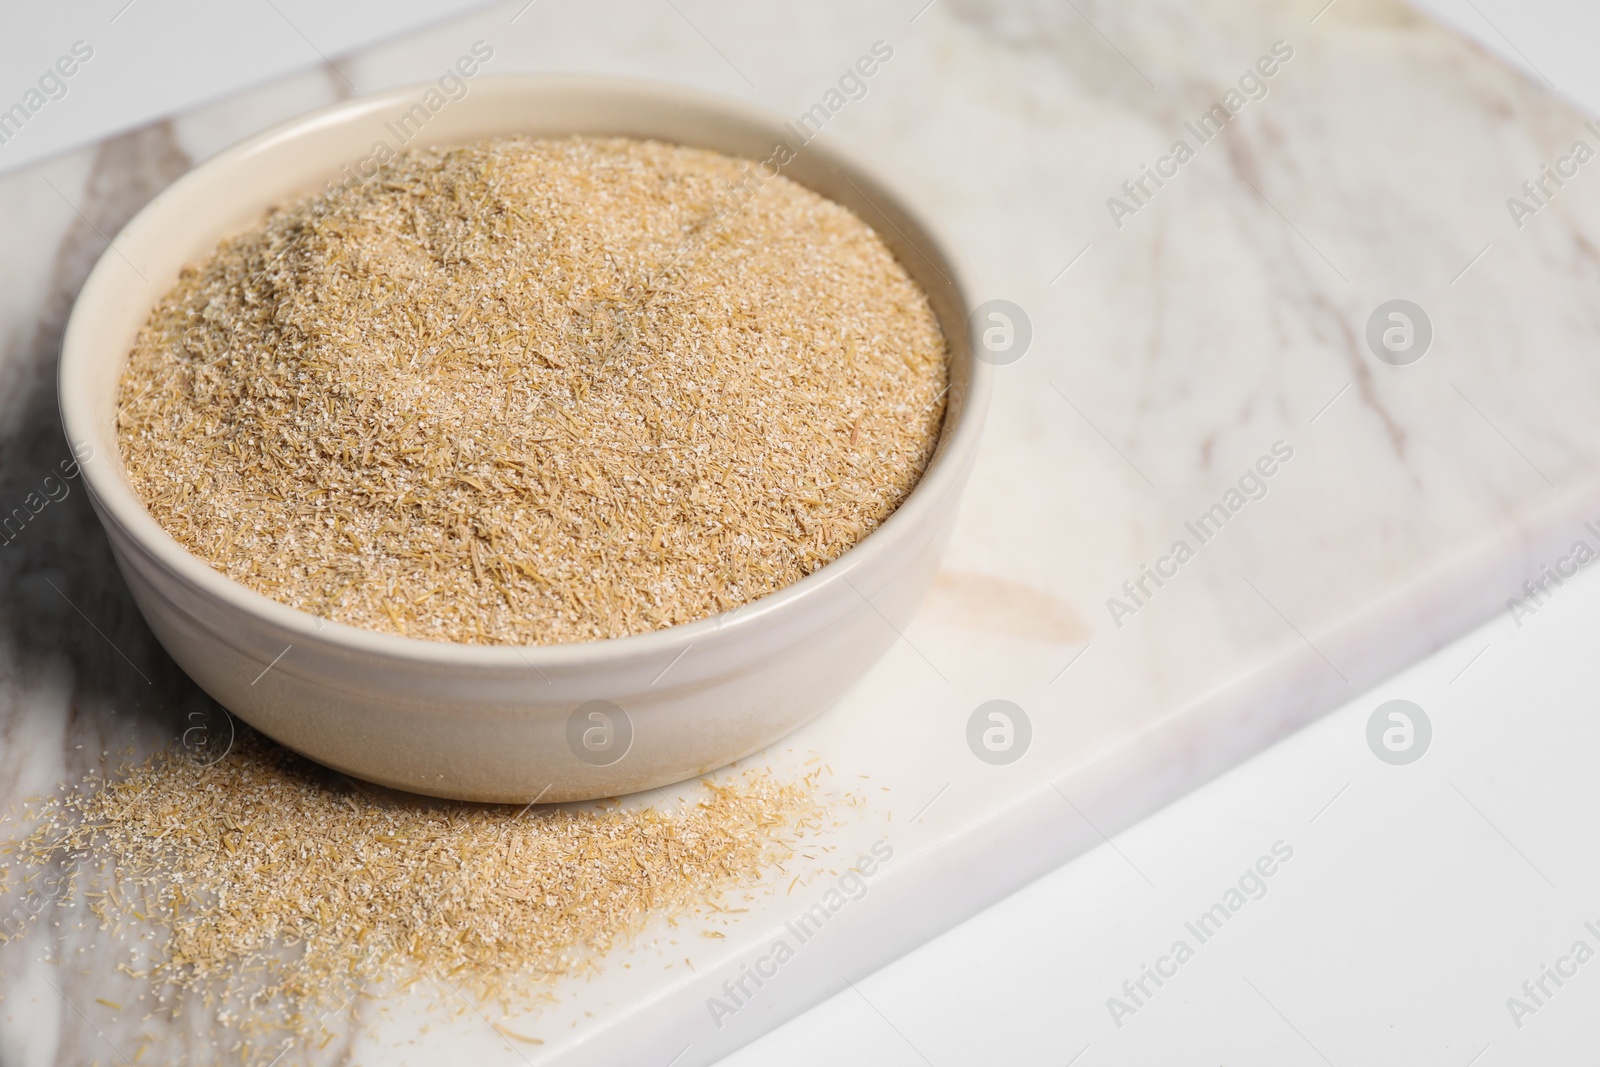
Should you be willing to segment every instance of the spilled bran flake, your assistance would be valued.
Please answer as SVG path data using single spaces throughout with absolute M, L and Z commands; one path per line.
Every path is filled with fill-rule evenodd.
M 26 885 L 70 856 L 88 857 L 72 877 L 105 931 L 154 931 L 154 947 L 134 945 L 122 969 L 170 1002 L 177 993 L 197 994 L 222 1025 L 237 1027 L 241 1051 L 277 1053 L 284 1034 L 304 1039 L 324 1029 L 323 1014 L 342 1011 L 360 991 L 432 981 L 480 1002 L 525 1003 L 546 994 L 553 978 L 595 968 L 599 957 L 657 920 L 710 912 L 729 889 L 754 882 L 792 855 L 793 841 L 822 817 L 814 778 L 782 785 L 755 771 L 706 787 L 705 797 L 672 811 L 610 805 L 532 809 L 434 801 L 355 785 L 242 728 L 232 752 L 206 767 L 173 750 L 157 755 L 120 775 L 42 802 L 31 814 L 29 835 L 0 849 L 0 887 Z
M 617 637 L 708 617 L 789 585 L 857 544 L 905 499 L 930 459 L 945 410 L 947 347 L 926 297 L 869 226 L 847 209 L 783 177 L 765 181 L 747 200 L 731 187 L 748 179 L 748 162 L 660 142 L 578 137 L 557 140 L 501 139 L 401 154 L 369 182 L 285 205 L 181 275 L 139 335 L 119 391 L 119 445 L 134 490 L 167 532 L 226 575 L 268 596 L 328 619 L 421 638 L 476 643 L 553 643 Z

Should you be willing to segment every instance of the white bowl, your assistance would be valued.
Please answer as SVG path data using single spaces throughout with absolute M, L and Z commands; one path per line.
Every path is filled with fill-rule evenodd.
M 780 119 L 730 101 L 684 90 L 601 77 L 527 76 L 475 80 L 468 95 L 434 113 L 418 142 L 449 145 L 499 135 L 611 135 L 653 138 L 764 161 L 781 141 L 799 149 L 783 174 L 855 210 L 883 239 L 928 294 L 949 343 L 951 385 L 943 433 L 927 472 L 900 508 L 858 545 L 801 581 L 722 616 L 639 635 L 593 642 L 542 646 L 482 646 L 425 641 L 351 627 L 288 607 L 232 581 L 166 534 L 132 492 L 121 464 L 114 423 L 118 383 L 137 332 L 183 265 L 202 259 L 222 239 L 256 224 L 266 208 L 355 169 L 394 119 L 419 101 L 426 87 L 408 87 L 334 105 L 255 136 L 194 169 L 143 208 L 100 259 L 75 304 L 65 336 L 58 383 L 66 437 L 85 460 L 83 477 L 123 575 L 152 630 L 179 665 L 220 704 L 272 738 L 328 766 L 386 786 L 445 797 L 501 802 L 578 800 L 633 792 L 698 775 L 762 748 L 829 706 L 889 648 L 931 582 L 975 455 L 990 388 L 987 364 L 973 358 L 966 321 L 970 303 L 953 259 L 924 223 L 862 166 L 821 145 L 794 146 Z

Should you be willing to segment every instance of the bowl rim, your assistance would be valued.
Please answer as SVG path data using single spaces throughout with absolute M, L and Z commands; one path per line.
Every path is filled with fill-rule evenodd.
M 553 644 L 472 644 L 393 634 L 321 617 L 253 590 L 218 570 L 163 529 L 122 476 L 119 441 L 100 432 L 90 399 L 90 321 L 110 299 L 125 249 L 148 241 L 168 212 L 184 209 L 189 191 L 213 185 L 255 155 L 311 131 L 365 112 L 411 101 L 433 83 L 421 81 L 341 101 L 289 118 L 238 142 L 196 165 L 142 207 L 103 251 L 75 299 L 64 334 L 57 377 L 59 412 L 70 448 L 87 443 L 94 451 L 78 467 L 104 522 L 114 525 L 158 566 L 204 596 L 282 630 L 299 647 L 331 646 L 345 653 L 438 666 L 560 670 L 684 655 L 690 645 L 730 642 L 840 582 L 849 583 L 850 572 L 889 555 L 935 513 L 946 496 L 959 491 L 976 452 L 992 388 L 992 368 L 965 344 L 968 384 L 959 417 L 952 426 L 947 413 L 933 457 L 909 494 L 879 526 L 830 562 L 785 587 L 717 615 L 637 634 Z M 474 79 L 474 96 L 585 92 L 648 96 L 717 117 L 766 126 L 777 136 L 785 122 L 779 115 L 739 99 L 653 80 L 585 74 L 498 74 Z M 889 201 L 889 209 L 915 221 L 951 283 L 958 306 L 968 315 L 972 306 L 971 276 L 943 232 L 870 167 L 836 145 L 807 143 L 803 149 L 858 180 Z

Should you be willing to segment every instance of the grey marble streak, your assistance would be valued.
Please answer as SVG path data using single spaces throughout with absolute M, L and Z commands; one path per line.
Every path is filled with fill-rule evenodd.
M 39 731 L 24 724 L 39 711 L 35 693 L 42 685 L 62 693 L 72 741 L 84 754 L 51 759 L 75 775 L 100 764 L 100 749 L 127 744 L 130 724 L 149 724 L 161 735 L 194 698 L 193 688 L 160 651 L 125 591 L 80 483 L 62 478 L 59 464 L 71 457 L 57 415 L 56 364 L 66 318 L 80 284 L 113 235 L 148 199 L 190 166 L 166 123 L 117 137 L 84 154 L 88 175 L 79 185 L 64 185 L 35 169 L 0 181 L 0 201 L 21 184 L 47 182 L 69 207 L 70 220 L 53 246 L 7 249 L 7 256 L 43 274 L 43 296 L 31 317 L 10 316 L 1 358 L 7 385 L 0 403 L 0 506 L 8 517 L 19 507 L 30 518 L 0 548 L 0 662 L 4 663 L 3 697 L 7 713 L 0 721 L 0 788 L 13 798 L 21 782 L 43 785 L 37 777 Z M 70 488 L 67 496 L 32 514 L 26 503 L 47 498 L 42 486 L 50 475 Z M 120 712 L 127 721 L 109 721 Z
M 0 539 L 0 807 L 0 838 L 10 838 L 24 825 L 14 819 L 23 802 L 180 741 L 194 723 L 228 724 L 215 704 L 174 665 L 144 623 L 125 587 L 80 481 L 63 478 L 60 465 L 71 457 L 57 414 L 57 356 L 76 292 L 117 233 L 148 201 L 205 155 L 275 121 L 351 94 L 343 78 L 324 66 L 192 114 L 186 138 L 173 121 L 161 121 L 0 178 L 0 215 L 10 236 L 0 256 L 20 277 L 0 295 L 0 516 L 13 521 Z M 28 918 L 26 936 L 0 946 L 0 1064 L 118 1062 L 143 1048 L 149 1062 L 232 1060 L 241 1051 L 217 1046 L 212 1016 L 194 998 L 170 993 L 158 1021 L 141 1020 L 155 1005 L 150 990 L 115 970 L 129 959 L 127 946 L 108 940 L 83 908 L 42 890 L 48 870 L 0 895 L 0 920 Z M 325 1063 L 337 1062 L 349 1051 L 347 1026 L 319 1051 Z M 126 1011 L 108 1015 L 95 998 L 126 1002 Z M 359 1001 L 342 1014 L 345 1023 L 360 1017 Z
M 107 242 L 140 207 L 191 165 L 165 122 L 117 137 L 70 158 L 0 179 L 0 203 L 15 204 L 47 182 L 66 220 L 53 241 L 5 248 L 8 259 L 38 273 L 39 297 L 31 309 L 8 308 L 0 357 L 0 508 L 7 517 L 20 508 L 27 519 L 0 548 L 0 795 L 14 802 L 116 764 L 130 755 L 173 743 L 193 710 L 210 715 L 210 701 L 171 663 L 144 624 L 119 576 L 82 486 L 61 476 L 59 464 L 70 457 L 57 414 L 56 365 L 63 329 L 74 296 Z M 80 945 L 95 935 L 74 926 L 84 915 L 51 907 L 42 918 L 65 921 L 64 929 L 39 921 L 24 940 L 0 946 L 0 1016 L 20 1011 L 59 1020 L 59 1027 L 32 1027 L 31 1049 L 14 1047 L 18 1029 L 0 1025 L 0 1062 L 26 1062 L 53 1038 L 60 1063 L 86 1063 L 119 1057 L 75 1012 L 116 983 L 109 954 L 80 955 Z M 0 904 L 0 915 L 38 912 L 37 885 L 22 885 Z M 44 492 L 47 476 L 68 487 L 67 496 Z M 40 959 L 52 961 L 47 974 L 30 965 Z

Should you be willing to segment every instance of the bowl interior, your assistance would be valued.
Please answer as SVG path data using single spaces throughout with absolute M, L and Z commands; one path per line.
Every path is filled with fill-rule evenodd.
M 973 359 L 966 326 L 967 303 L 956 266 L 925 225 L 870 173 L 824 145 L 803 142 L 780 120 L 733 102 L 681 89 L 603 78 L 526 76 L 477 79 L 466 96 L 430 113 L 423 101 L 429 86 L 407 87 L 333 106 L 255 136 L 202 164 L 159 195 L 121 232 L 87 281 L 68 327 L 61 370 L 61 409 L 70 444 L 91 449 L 83 471 L 104 515 L 188 578 L 285 621 L 289 612 L 308 625 L 316 620 L 235 584 L 166 535 L 137 499 L 125 477 L 115 431 L 116 396 L 129 352 L 151 309 L 186 265 L 203 258 L 223 239 L 255 225 L 270 206 L 338 182 L 365 177 L 386 154 L 408 145 L 446 145 L 505 135 L 556 136 L 587 134 L 650 138 L 704 148 L 761 163 L 783 144 L 793 154 L 780 173 L 852 209 L 873 227 L 927 294 L 948 341 L 951 379 L 945 424 L 932 461 L 915 490 L 887 522 L 834 563 L 764 600 L 777 602 L 873 544 L 882 531 L 911 522 L 920 497 L 938 496 L 958 484 L 961 471 L 949 470 L 951 450 L 970 460 L 986 398 L 983 368 Z M 414 639 L 368 633 L 386 643 L 431 644 Z M 668 630 L 606 641 L 639 644 Z M 711 624 L 705 620 L 669 629 L 678 632 Z M 527 651 L 544 653 L 563 646 L 531 646 Z M 326 631 L 353 629 L 330 623 Z

